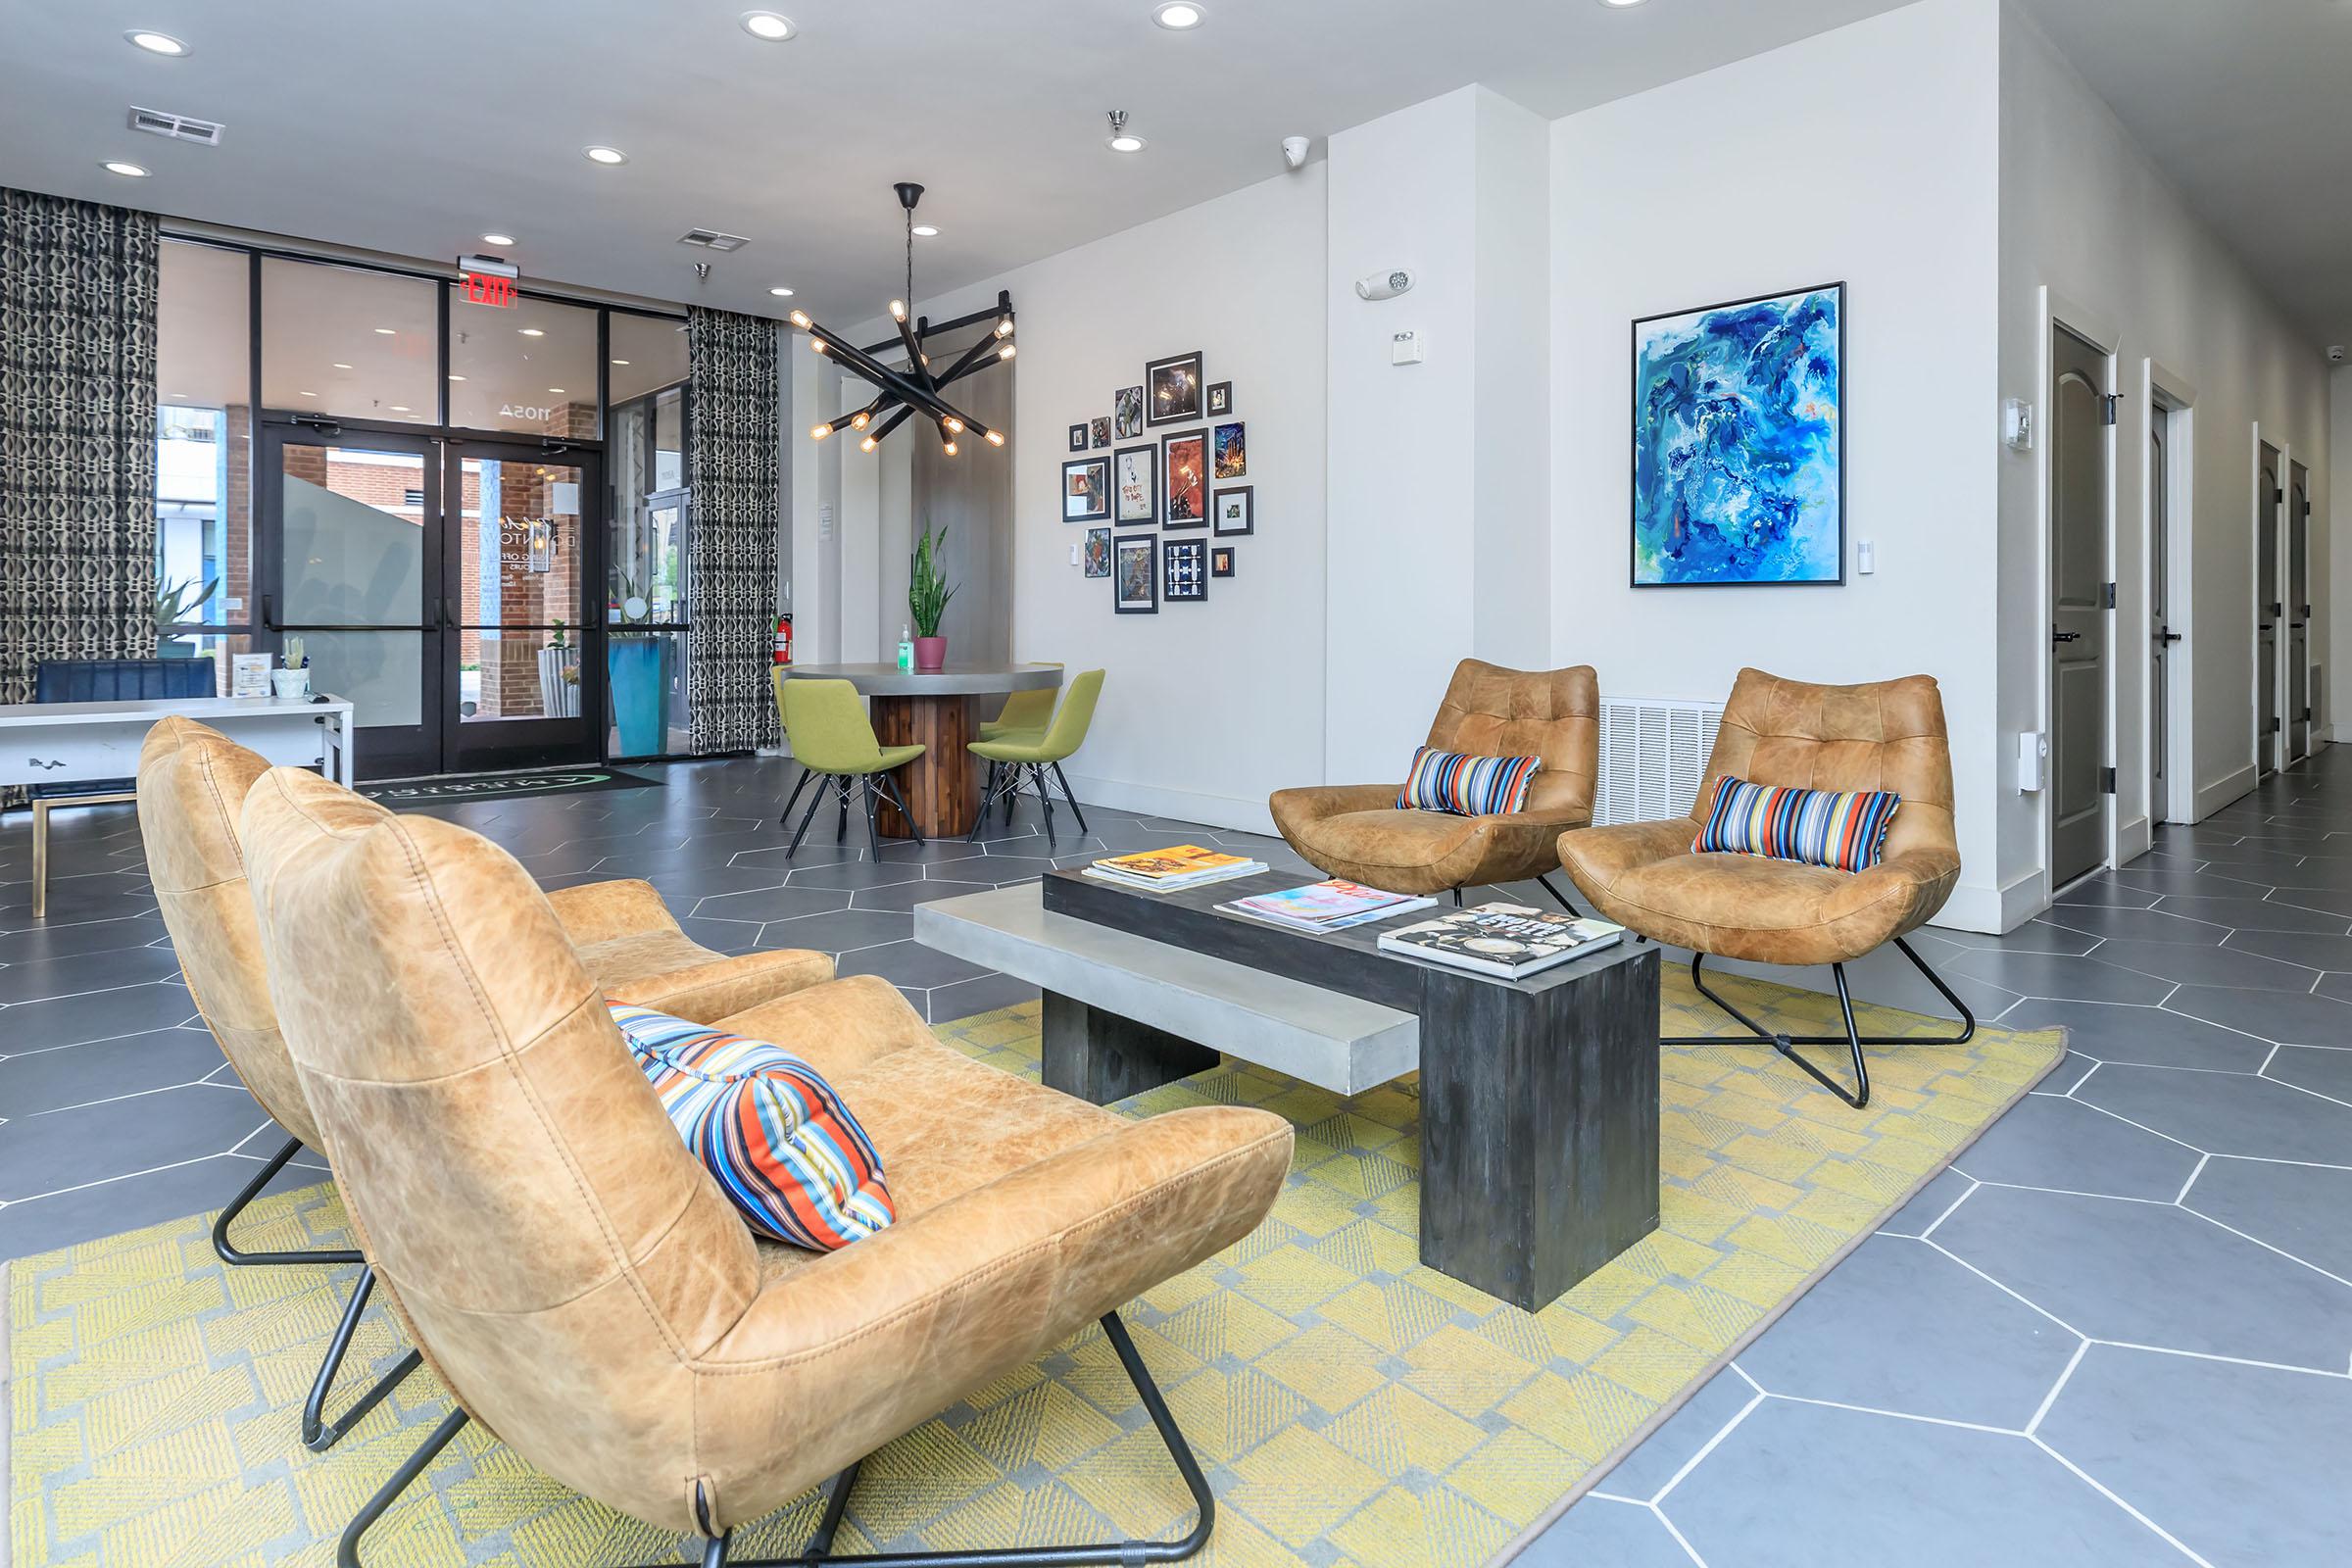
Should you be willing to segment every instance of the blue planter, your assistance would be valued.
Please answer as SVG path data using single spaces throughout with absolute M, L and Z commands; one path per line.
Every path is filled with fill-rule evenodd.
M 666 638 L 612 635 L 607 640 L 610 702 L 618 737 L 618 755 L 631 757 L 659 755 L 666 750 L 663 721 L 666 687 Z

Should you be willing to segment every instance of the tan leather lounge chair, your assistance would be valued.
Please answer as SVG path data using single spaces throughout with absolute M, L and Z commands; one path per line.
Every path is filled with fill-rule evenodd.
M 1181 1544 L 1125 1544 L 1006 1559 L 957 1551 L 892 1562 L 1166 1561 L 1205 1542 L 1214 1502 L 1115 1313 L 1135 1294 L 1212 1255 L 1253 1230 L 1269 1209 L 1290 1163 L 1289 1123 L 1257 1108 L 1207 1105 L 1133 1121 L 983 1065 L 938 1043 L 886 984 L 854 991 L 872 1005 L 861 1026 L 794 1031 L 801 996 L 762 1008 L 773 1040 L 808 1054 L 865 1128 L 882 1156 L 899 1216 L 894 1226 L 828 1254 L 760 1243 L 669 1124 L 544 897 L 511 856 L 464 828 L 433 818 L 390 815 L 307 772 L 277 767 L 253 788 L 242 815 L 246 857 L 284 1036 L 365 1247 L 458 1404 L 345 1531 L 339 1561 L 356 1564 L 363 1533 L 471 1418 L 550 1476 L 654 1527 L 704 1536 L 708 1568 L 724 1563 L 730 1532 L 837 1477 L 816 1547 L 827 1551 L 859 1460 L 985 1383 L 1021 1367 L 1099 1317 L 1200 1505 L 1200 1525 Z
M 1856 1108 L 1870 1098 L 1864 1045 L 1962 1043 L 1973 1034 L 1974 1014 L 1903 939 L 1941 908 L 1959 875 L 1948 742 L 1937 685 L 1926 675 L 1853 686 L 1809 685 L 1747 668 L 1736 679 L 1691 814 L 1667 820 L 1585 828 L 1558 839 L 1561 865 L 1604 916 L 1655 940 L 1692 950 L 1691 978 L 1701 994 Z M 1690 851 L 1723 776 L 1773 785 L 1837 790 L 1892 790 L 1901 796 L 1878 863 L 1858 874 L 1760 856 Z M 1846 1028 L 1841 1036 L 1796 1037 L 1771 1034 L 1704 985 L 1700 966 L 1707 956 L 1795 966 L 1831 964 Z M 1946 1041 L 1859 1035 L 1843 966 L 1891 941 L 1957 1011 L 1964 1027 Z M 1855 1087 L 1849 1091 L 1791 1049 L 1800 1045 L 1844 1045 L 1851 1051 Z M 1690 1037 L 1665 1043 L 1722 1045 L 1720 1037 Z
M 337 1250 L 243 1251 L 228 1239 L 229 1227 L 283 1166 L 306 1145 L 327 1156 L 279 1035 L 241 857 L 236 824 L 248 787 L 270 765 L 262 757 L 196 721 L 170 716 L 149 730 L 139 757 L 136 801 L 147 865 L 168 931 L 193 1000 L 234 1070 L 271 1117 L 292 1136 L 217 1218 L 212 1243 L 224 1262 L 241 1265 L 332 1265 L 365 1262 L 360 1252 Z M 557 892 L 550 899 L 587 968 L 613 997 L 705 1021 L 830 979 L 833 965 L 824 954 L 793 951 L 726 957 L 686 938 L 650 885 L 632 881 L 585 885 Z M 374 1285 L 372 1271 L 363 1271 L 314 1386 L 304 1416 L 303 1441 L 317 1450 L 328 1447 L 414 1367 L 414 1353 L 341 1417 L 327 1422 L 322 1405 Z
M 1434 749 L 1482 756 L 1539 756 L 1542 760 L 1522 813 L 1472 816 L 1396 808 L 1400 784 L 1316 786 L 1277 791 L 1268 802 L 1277 826 L 1294 851 L 1327 874 L 1396 893 L 1428 896 L 1451 891 L 1458 905 L 1462 888 L 1536 878 L 1564 906 L 1573 908 L 1545 875 L 1556 867 L 1559 832 L 1591 822 L 1597 770 L 1599 698 L 1594 670 L 1589 664 L 1534 673 L 1464 659 L 1455 671 L 1424 744 Z

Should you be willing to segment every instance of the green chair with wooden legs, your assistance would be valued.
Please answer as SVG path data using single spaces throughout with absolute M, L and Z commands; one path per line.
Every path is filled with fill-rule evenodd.
M 983 741 L 1021 738 L 1042 733 L 1050 724 L 1055 709 L 1056 693 L 1053 687 L 1015 690 L 1010 694 L 995 719 L 979 721 L 978 738 Z M 1057 662 L 1045 662 L 1040 667 L 1063 668 Z
M 787 853 L 787 861 L 797 853 L 830 785 L 839 803 L 838 843 L 847 838 L 851 792 L 856 789 L 862 798 L 866 812 L 869 843 L 878 860 L 881 848 L 874 818 L 879 800 L 885 797 L 899 809 L 917 845 L 924 843 L 891 772 L 925 754 L 921 744 L 883 748 L 879 743 L 855 686 L 847 680 L 791 679 L 787 667 L 778 666 L 771 677 L 783 724 L 792 754 L 805 769 L 784 808 L 779 824 L 790 821 L 792 810 L 812 781 L 823 780 L 811 795 Z
M 981 806 L 967 842 L 977 842 L 991 807 L 1001 798 L 1008 802 L 1018 793 L 1025 768 L 1042 806 L 1050 844 L 1054 838 L 1053 808 L 1048 778 L 1049 768 L 1076 818 L 1082 835 L 1090 830 L 1059 764 L 1083 746 L 1099 698 L 1105 671 L 1098 669 L 1081 673 L 1070 682 L 1051 723 L 1042 735 L 1011 735 L 969 743 L 968 752 L 992 764 Z

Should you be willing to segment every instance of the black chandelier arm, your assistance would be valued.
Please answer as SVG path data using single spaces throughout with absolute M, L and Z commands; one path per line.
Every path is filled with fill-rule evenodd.
M 865 439 L 878 443 L 885 438 L 909 416 L 912 411 L 908 406 L 901 405 L 883 423 L 869 431 Z
M 956 411 L 939 402 L 927 387 L 918 384 L 839 339 L 818 324 L 812 322 L 806 328 L 814 340 L 847 367 L 882 390 L 895 396 L 902 402 L 938 416 L 962 418 Z
M 928 390 L 937 384 L 928 371 L 924 354 L 908 320 L 903 317 L 895 318 L 900 339 L 908 357 L 908 377 Z
M 933 378 L 931 383 L 935 389 L 943 386 L 984 368 L 1001 354 L 1008 339 L 990 334 L 976 340 L 947 371 Z

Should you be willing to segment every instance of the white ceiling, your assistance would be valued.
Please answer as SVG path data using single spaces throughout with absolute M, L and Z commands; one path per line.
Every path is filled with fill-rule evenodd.
M 513 233 L 526 277 L 781 315 L 768 286 L 786 283 L 818 318 L 866 319 L 897 291 L 904 234 L 890 183 L 907 177 L 930 187 L 921 211 L 943 233 L 917 244 L 918 291 L 930 296 L 1278 173 L 1284 135 L 1322 135 L 1475 80 L 1548 116 L 1561 115 L 1893 8 L 1891 0 L 1657 0 L 1624 11 L 1584 0 L 1203 0 L 1207 24 L 1182 35 L 1152 25 L 1151 0 L 762 0 L 793 19 L 801 36 L 779 45 L 749 37 L 731 0 L 399 0 L 376 4 L 151 0 L 0 0 L 0 183 L 152 208 L 164 214 L 423 258 L 452 259 L 489 231 Z M 130 105 L 225 122 L 223 144 L 207 150 L 128 131 Z M 674 243 L 698 224 L 750 235 L 745 251 L 714 257 Z M 1105 110 L 1123 108 L 1150 150 L 1124 158 L 1103 147 Z M 135 25 L 180 36 L 194 52 L 176 61 L 138 52 L 122 35 Z M 625 149 L 628 165 L 600 169 L 581 155 L 592 142 Z M 127 181 L 97 167 L 113 157 L 147 165 L 151 179 Z M 695 260 L 713 263 L 709 283 L 695 283 Z
M 2321 343 L 2352 343 L 2352 6 L 2344 0 L 2022 0 L 2028 12 L 2271 294 Z

